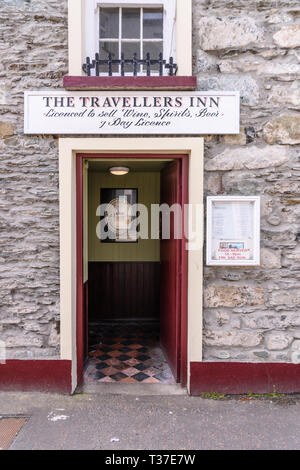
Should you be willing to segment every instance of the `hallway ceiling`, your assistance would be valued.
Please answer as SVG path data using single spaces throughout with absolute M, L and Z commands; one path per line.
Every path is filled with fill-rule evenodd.
M 95 161 L 95 159 L 89 161 L 89 171 L 98 172 L 108 172 L 112 166 L 126 166 L 130 168 L 130 172 L 160 172 L 172 159 L 164 160 L 150 160 L 132 159 L 128 159 L 120 159 L 122 160 L 114 159 L 103 159 Z

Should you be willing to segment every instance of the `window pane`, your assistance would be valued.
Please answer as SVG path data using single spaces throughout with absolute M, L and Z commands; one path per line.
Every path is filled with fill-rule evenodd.
M 119 8 L 100 8 L 100 38 L 119 38 Z
M 144 39 L 163 39 L 163 9 L 144 9 L 143 22 L 143 35 Z
M 122 38 L 129 39 L 140 39 L 140 9 L 132 8 L 123 8 L 122 11 Z
M 157 60 L 159 59 L 159 54 L 164 51 L 163 50 L 163 42 L 143 42 L 143 58 L 146 59 L 146 55 L 149 51 L 150 55 L 150 59 Z M 159 70 L 159 66 L 158 64 L 156 65 L 151 65 L 151 70 L 154 71 L 158 72 Z M 146 65 L 144 65 L 144 72 L 146 69 Z
M 135 53 L 137 54 L 137 59 L 140 59 L 140 43 L 136 42 L 136 43 L 129 42 L 131 43 L 122 42 L 122 51 L 124 54 L 124 58 L 127 59 L 133 59 L 134 52 Z M 128 73 L 132 73 L 133 75 L 133 65 L 129 64 L 125 65 L 125 72 Z M 138 73 L 140 70 L 139 65 L 138 67 Z
M 112 59 L 114 60 L 119 59 L 119 47 L 118 42 L 100 42 L 100 59 L 104 60 L 108 59 L 108 54 L 111 53 L 112 55 Z M 102 65 L 99 70 L 103 73 L 108 73 L 109 69 L 108 70 L 108 65 Z M 118 73 L 119 71 L 119 67 L 117 64 L 113 64 L 112 69 L 113 73 Z

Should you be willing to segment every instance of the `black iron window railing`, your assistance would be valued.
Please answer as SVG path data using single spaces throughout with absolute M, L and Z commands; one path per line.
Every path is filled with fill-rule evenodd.
M 121 54 L 121 59 L 113 59 L 111 54 L 108 54 L 108 59 L 100 59 L 99 53 L 95 53 L 95 60 L 88 57 L 82 67 L 87 76 L 91 76 L 93 69 L 95 72 L 95 76 L 107 75 L 110 76 L 114 75 L 113 70 L 118 69 L 117 75 L 123 76 L 132 74 L 133 76 L 144 75 L 148 76 L 155 75 L 161 76 L 166 75 L 172 76 L 176 75 L 177 69 L 177 65 L 174 61 L 173 57 L 170 57 L 168 62 L 163 59 L 163 55 L 159 54 L 159 59 L 152 59 L 149 52 L 146 55 L 146 59 L 138 59 L 136 53 L 134 54 L 132 59 L 125 59 L 124 54 Z

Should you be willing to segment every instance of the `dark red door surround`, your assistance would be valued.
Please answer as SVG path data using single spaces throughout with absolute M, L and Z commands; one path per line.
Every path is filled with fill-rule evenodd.
M 87 314 L 88 310 L 89 306 L 89 284 L 87 280 L 84 284 L 84 310 Z M 87 357 L 88 353 L 88 316 L 86 313 L 85 318 L 85 322 L 84 324 L 85 332 L 84 330 L 85 346 L 85 357 Z
M 120 160 L 123 158 L 128 158 L 128 154 L 103 154 L 77 154 L 76 163 L 76 221 L 77 247 L 76 251 L 77 255 L 76 263 L 77 275 L 77 319 L 76 330 L 77 352 L 77 379 L 78 385 L 82 384 L 86 345 L 86 320 L 84 296 L 83 257 L 83 161 L 88 158 L 110 158 L 114 158 Z M 180 337 L 178 343 L 179 352 L 177 353 L 181 358 L 180 376 L 181 384 L 185 387 L 187 379 L 187 285 L 187 279 L 188 253 L 186 249 L 186 240 L 183 238 L 178 246 L 178 250 L 180 250 L 181 267 L 178 271 L 178 277 L 181 272 L 180 285 L 180 290 L 181 308 L 177 310 L 180 318 L 177 322 L 180 327 Z M 182 180 L 181 203 L 187 203 L 188 199 L 188 155 L 182 154 L 130 154 L 130 158 L 142 159 L 149 158 L 149 160 L 158 159 L 171 159 L 180 161 L 183 169 L 182 174 Z
M 0 364 L 0 391 L 16 391 L 29 392 L 33 391 L 40 392 L 72 394 L 72 378 L 71 374 L 72 362 L 69 360 L 7 360 L 5 364 Z
M 181 251 L 180 257 L 181 261 L 181 269 L 180 276 L 181 274 L 180 293 L 181 301 L 180 332 L 181 330 L 180 339 L 181 346 L 180 347 L 181 354 L 180 363 L 180 382 L 183 388 L 187 385 L 188 352 L 188 262 L 187 239 L 185 233 L 185 222 L 184 218 L 185 214 L 182 220 L 182 242 L 179 247 Z M 189 167 L 189 162 L 188 158 L 181 158 L 181 201 L 182 207 L 186 207 L 189 201 L 189 181 L 188 177 Z
M 161 333 L 160 339 L 162 348 L 177 383 L 180 381 L 180 303 L 181 299 L 180 294 L 181 250 L 180 250 L 181 240 L 175 239 L 174 233 L 175 217 L 171 213 L 170 235 L 169 239 L 161 239 L 161 287 L 160 291 Z M 170 207 L 181 202 L 181 186 L 180 182 L 181 176 L 181 165 L 179 160 L 176 160 L 161 171 L 161 195 L 160 204 L 166 204 Z
M 300 365 L 288 363 L 251 363 L 217 362 L 192 362 L 190 365 L 190 395 L 198 395 L 205 393 L 239 394 L 258 393 L 271 393 L 275 391 L 277 393 L 300 393 Z
M 78 384 L 82 384 L 84 363 L 87 349 L 85 303 L 84 269 L 83 268 L 83 187 L 83 159 L 77 157 L 76 162 L 76 228 L 77 226 L 76 235 L 76 278 L 77 282 L 76 299 L 76 344 L 77 366 L 77 372 Z

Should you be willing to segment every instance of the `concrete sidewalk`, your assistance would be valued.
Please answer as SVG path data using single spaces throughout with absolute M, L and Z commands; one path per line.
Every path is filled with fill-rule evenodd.
M 182 395 L 142 395 L 85 394 L 70 396 L 51 395 L 34 393 L 0 393 L 0 416 L 29 416 L 28 420 L 12 444 L 11 449 L 123 449 L 138 450 L 169 449 L 300 449 L 300 397 L 296 396 L 271 399 L 241 398 L 218 400 Z M 120 441 L 111 442 L 115 438 Z

